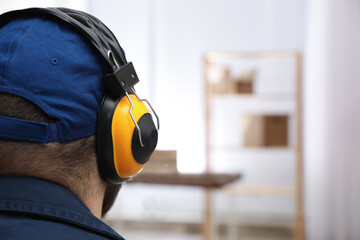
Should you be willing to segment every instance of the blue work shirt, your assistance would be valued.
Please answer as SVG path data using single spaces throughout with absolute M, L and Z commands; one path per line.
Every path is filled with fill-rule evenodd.
M 101 220 L 94 216 L 82 201 L 74 194 L 69 190 L 62 186 L 55 183 L 34 178 L 9 176 L 0 176 L 0 239 L 13 240 L 34 240 L 65 240 L 69 239 L 100 240 L 110 239 L 117 240 L 123 240 L 123 238 Z

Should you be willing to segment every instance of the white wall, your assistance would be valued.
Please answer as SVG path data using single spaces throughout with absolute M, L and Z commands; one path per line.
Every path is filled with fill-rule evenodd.
M 204 159 L 204 101 L 202 57 L 205 52 L 217 50 L 234 51 L 242 51 L 276 49 L 302 49 L 303 15 L 304 7 L 302 1 L 269 1 L 265 0 L 247 1 L 236 1 L 232 0 L 220 1 L 212 0 L 190 1 L 165 1 L 159 1 L 158 11 L 157 72 L 157 92 L 166 94 L 158 94 L 159 104 L 164 116 L 164 138 L 179 149 L 182 162 L 181 168 L 188 171 L 201 170 L 203 166 L 200 161 L 195 165 L 194 160 Z M 176 107 L 170 108 L 169 103 Z
M 87 11 L 87 0 L 78 0 L 74 1 L 68 0 L 13 0 L 9 1 L 2 1 L 0 7 L 0 13 L 6 12 L 7 11 L 26 8 L 35 7 L 63 7 L 72 8 L 84 11 Z
M 303 49 L 303 28 L 305 5 L 303 0 L 257 0 L 253 1 L 245 0 L 199 0 L 195 1 L 187 0 L 148 0 L 122 1 L 110 0 L 99 1 L 91 0 L 90 5 L 90 11 L 104 21 L 115 33 L 127 53 L 128 60 L 133 60 L 144 86 L 144 94 L 150 96 L 161 118 L 161 128 L 159 142 L 159 148 L 166 149 L 177 149 L 180 162 L 180 170 L 191 172 L 202 171 L 204 167 L 204 106 L 202 66 L 202 57 L 205 52 L 217 50 L 239 51 L 279 49 Z

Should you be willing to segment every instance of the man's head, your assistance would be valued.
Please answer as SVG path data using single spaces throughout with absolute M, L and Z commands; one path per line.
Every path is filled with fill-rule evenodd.
M 16 174 L 43 178 L 57 182 L 67 187 L 75 193 L 84 197 L 102 176 L 102 183 L 106 188 L 103 208 L 106 213 L 120 186 L 104 182 L 120 183 L 139 171 L 150 156 L 156 145 L 157 139 L 157 131 L 147 109 L 137 97 L 128 95 L 131 91 L 135 94 L 133 87 L 138 81 L 135 71 L 126 61 L 123 51 L 111 31 L 97 19 L 88 14 L 68 9 L 32 9 L 8 13 L 0 15 L 0 37 L 0 57 L 0 174 Z
M 0 175 L 16 175 L 34 177 L 45 179 L 58 183 L 66 187 L 81 198 L 86 199 L 93 197 L 93 190 L 97 180 L 100 176 L 98 169 L 94 135 L 65 143 L 39 143 L 4 139 L 0 139 Z M 54 123 L 55 121 L 45 114 L 41 109 L 31 102 L 15 95 L 4 93 L 0 93 L 0 115 L 5 116 L 32 121 L 48 123 Z M 104 183 L 106 188 L 102 208 L 102 215 L 105 215 L 111 207 L 121 186 L 112 184 Z

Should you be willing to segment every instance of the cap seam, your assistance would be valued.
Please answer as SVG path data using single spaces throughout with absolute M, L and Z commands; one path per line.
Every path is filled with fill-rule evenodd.
M 6 77 L 8 70 L 8 65 L 9 65 L 11 60 L 15 53 L 16 48 L 20 38 L 23 34 L 30 26 L 30 25 L 28 22 L 16 36 L 11 43 L 9 47 L 6 56 L 7 58 L 8 59 L 3 61 L 2 71 L 3 75 L 3 81 L 2 85 L 7 85 L 7 77 Z
M 64 123 L 63 125 L 63 120 L 58 119 L 60 120 L 56 121 L 56 126 L 57 124 L 59 138 L 61 143 L 64 143 L 65 142 L 63 134 L 64 128 L 63 129 Z

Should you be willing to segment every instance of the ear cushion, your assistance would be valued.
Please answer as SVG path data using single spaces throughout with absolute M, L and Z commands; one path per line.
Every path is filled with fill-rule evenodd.
M 156 146 L 158 137 L 156 128 L 152 119 L 145 105 L 135 96 L 131 94 L 129 96 L 133 104 L 133 108 L 132 113 L 134 118 L 141 130 L 141 135 L 144 146 L 141 146 L 137 129 L 130 115 L 130 109 L 131 105 L 126 96 L 117 101 L 108 95 L 104 97 L 100 110 L 98 120 L 97 142 L 99 159 L 99 166 L 101 173 L 106 180 L 111 183 L 119 183 L 126 180 L 141 171 L 145 164 L 149 159 Z

